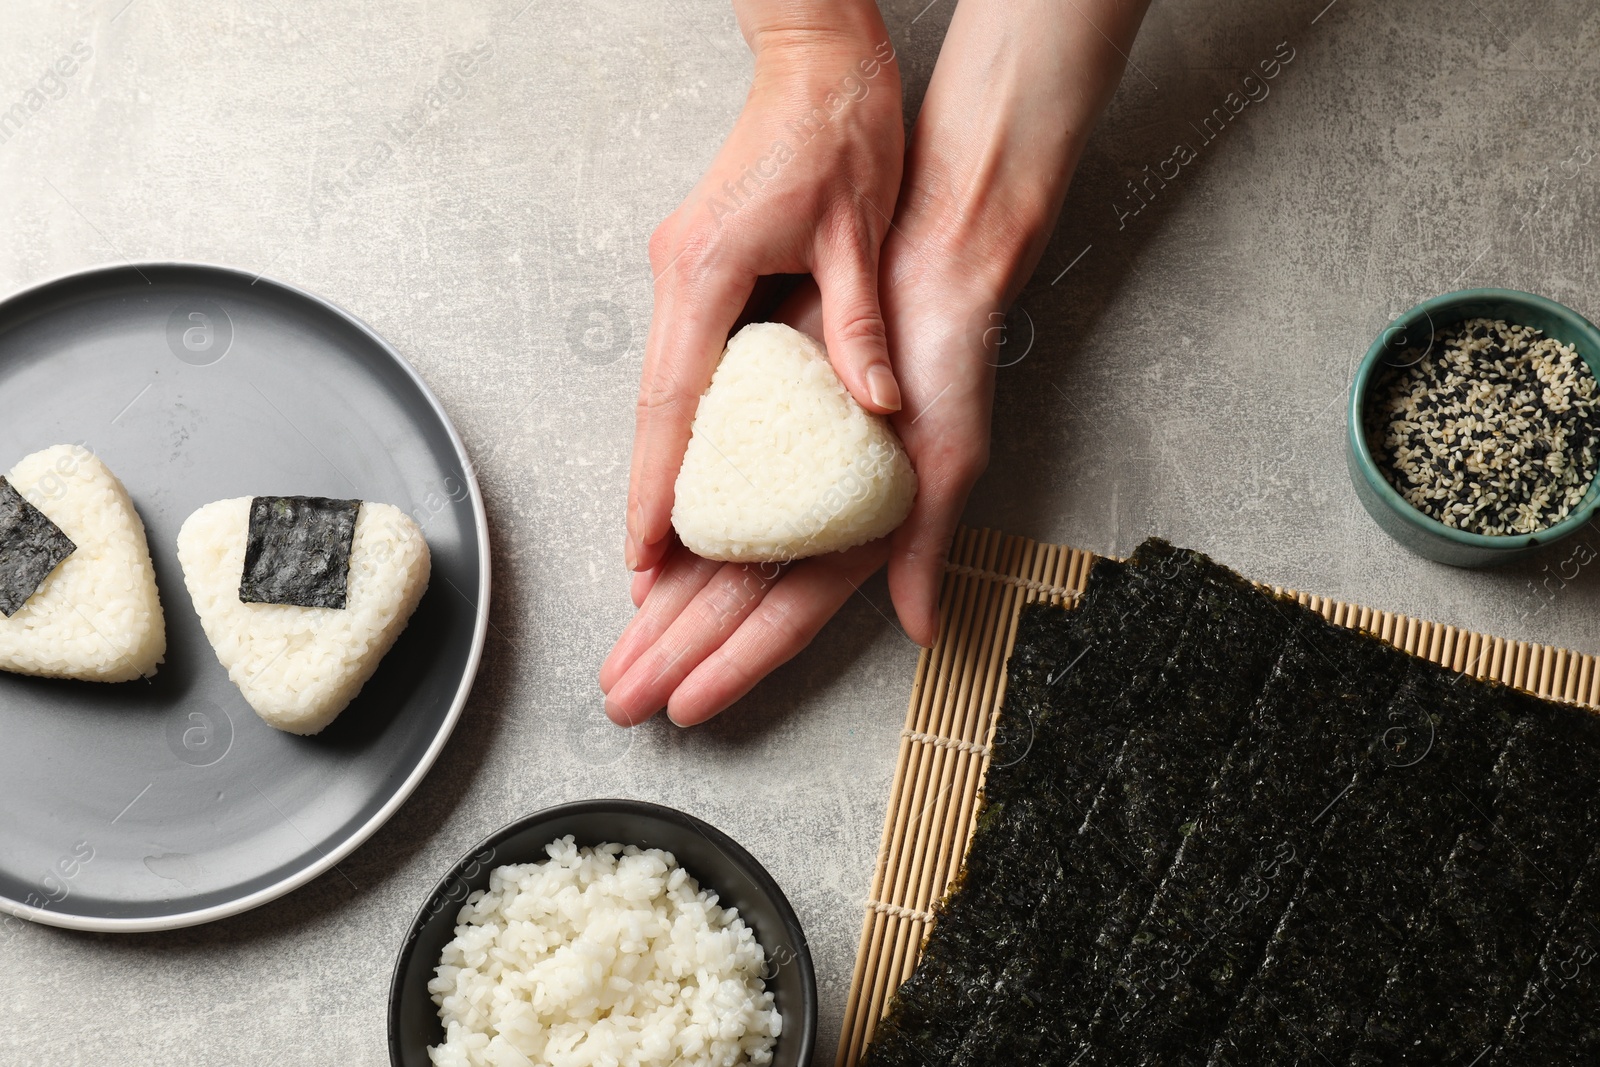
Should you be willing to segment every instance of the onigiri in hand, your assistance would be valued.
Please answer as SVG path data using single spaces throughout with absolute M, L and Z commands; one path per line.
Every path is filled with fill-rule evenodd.
M 390 504 L 311 497 L 245 497 L 209 503 L 187 518 L 178 535 L 178 554 L 186 584 L 205 633 L 230 678 L 264 722 L 287 732 L 306 735 L 321 732 L 357 695 L 406 626 L 429 582 L 430 552 L 420 529 L 410 516 Z
M 846 390 L 818 340 L 781 323 L 752 323 L 731 337 L 697 409 L 686 453 L 676 481 L 672 524 L 686 547 L 704 558 L 740 562 L 787 561 L 851 548 L 887 535 L 906 519 L 917 493 L 917 480 L 904 448 L 885 418 L 866 411 Z

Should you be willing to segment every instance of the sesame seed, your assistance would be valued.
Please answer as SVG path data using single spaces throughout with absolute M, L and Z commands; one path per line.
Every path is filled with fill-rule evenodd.
M 1452 528 L 1488 535 L 1530 534 L 1562 521 L 1584 497 L 1596 474 L 1600 427 L 1600 394 L 1594 374 L 1574 349 L 1532 328 L 1475 318 L 1439 333 L 1430 349 L 1409 349 L 1375 381 L 1366 416 L 1367 441 L 1387 479 L 1409 504 Z

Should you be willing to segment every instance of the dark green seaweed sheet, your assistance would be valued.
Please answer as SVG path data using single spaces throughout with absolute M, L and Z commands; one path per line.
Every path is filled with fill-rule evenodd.
M 1084 1062 L 1202 1064 L 1299 881 L 1299 874 L 1320 850 L 1325 824 L 1316 817 L 1351 784 L 1367 753 L 1357 739 L 1372 735 L 1383 703 L 1407 666 L 1401 653 L 1379 658 L 1369 673 L 1359 670 L 1365 645 L 1343 628 L 1297 615 L 1295 638 L 1259 698 L 1202 810 L 1186 827 L 1183 847 L 1101 1002 L 1091 1041 L 1097 1052 Z M 1117 1058 L 1098 1056 L 1107 1046 L 1121 1049 Z
M 342 609 L 346 606 L 349 562 L 360 501 L 310 497 L 255 497 L 251 504 L 248 536 L 239 596 L 242 602 Z
M 1136 554 L 1129 567 L 1095 569 L 1078 609 L 1068 612 L 1044 604 L 1023 616 L 1008 673 L 1007 716 L 997 734 L 981 812 L 961 878 L 968 890 L 950 895 L 940 906 L 939 936 L 927 944 L 918 970 L 902 988 L 901 1007 L 881 1025 L 872 1060 L 877 1065 L 953 1061 L 961 1042 L 979 1020 L 1001 967 L 1038 947 L 1031 927 L 994 924 L 991 915 L 1036 912 L 1047 889 L 1060 881 L 1059 862 L 1053 850 L 1018 848 L 1016 844 L 1054 837 L 1060 817 L 1054 804 L 1039 805 L 1040 790 L 1071 798 L 1079 808 L 1086 807 L 1128 729 L 1128 710 L 1141 688 L 1129 678 L 1151 679 L 1165 660 L 1199 585 L 1200 569 L 1193 560 L 1160 545 Z
M 4 477 L 0 477 L 0 613 L 7 617 L 15 615 L 43 584 L 59 564 L 75 551 L 76 545 L 47 517 L 17 492 Z
M 1484 803 L 1482 785 L 1510 728 L 1484 697 L 1506 694 L 1461 682 L 1430 664 L 1415 659 L 1365 746 L 1371 757 L 1359 767 L 1352 787 L 1322 818 L 1329 821 L 1327 833 L 1267 947 L 1266 954 L 1212 1052 L 1210 1063 L 1276 1065 L 1313 1052 L 1341 1065 L 1353 1051 L 1368 1014 L 1430 900 L 1431 889 L 1472 809 L 1455 791 L 1462 782 L 1473 802 Z
M 1592 847 L 1599 719 L 1447 672 L 1252 588 L 1205 558 L 1149 542 L 1126 564 L 1098 563 L 1077 609 L 1026 608 L 1019 630 L 995 754 L 970 851 L 912 977 L 898 992 L 865 1057 L 865 1064 L 1344 1064 L 1415 1009 L 1427 1012 L 1435 1049 L 1467 1048 L 1483 1032 L 1517 1050 L 1541 1042 L 1542 1062 L 1564 1062 L 1551 1043 L 1596 1039 L 1578 1012 L 1595 998 L 1550 996 L 1538 975 L 1573 971 L 1593 922 L 1597 872 L 1576 878 Z M 1412 994 L 1404 978 L 1439 962 L 1470 971 L 1485 951 L 1517 973 L 1497 978 L 1428 975 L 1450 991 L 1450 1004 Z M 1565 851 L 1555 889 L 1538 890 L 1525 876 L 1533 864 L 1490 831 L 1485 811 L 1522 841 Z M 1508 903 L 1538 901 L 1537 909 L 1498 932 L 1477 929 Z M 1584 964 L 1562 990 L 1593 993 L 1595 969 Z M 1468 863 L 1479 843 L 1498 859 L 1492 876 Z M 1530 734 L 1539 715 L 1564 745 Z M 1544 1026 L 1513 1027 L 1537 1008 Z M 1557 781 L 1583 782 L 1556 797 Z
M 1541 948 L 1572 890 L 1586 856 L 1572 844 L 1594 840 L 1596 807 L 1590 803 L 1600 748 L 1574 736 L 1574 717 L 1532 699 L 1515 701 L 1525 709 L 1489 779 L 1498 792 L 1470 818 L 1454 849 L 1423 921 L 1387 987 L 1352 1064 L 1471 1062 L 1493 1049 L 1538 960 Z M 1476 1006 L 1469 1018 L 1455 1018 L 1462 1003 Z
M 1184 815 L 1201 803 L 1263 680 L 1284 649 L 1289 631 L 1255 590 L 1225 571 L 1210 569 L 1172 653 L 1151 687 L 1131 706 L 1131 727 L 1090 804 L 1081 808 L 1057 794 L 1072 836 L 1060 835 L 1052 843 L 1061 861 L 1061 882 L 1052 889 L 1059 903 L 1036 911 L 1032 937 L 1053 952 L 1037 952 L 1009 967 L 995 988 L 988 1018 L 970 1033 L 961 1062 L 980 1062 L 980 1055 L 1020 1062 L 1070 1060 L 1082 1051 L 1100 989 L 1120 959 L 1132 930 L 1145 913 L 1160 877 L 1183 840 Z M 1013 1001 L 1032 1002 L 1019 1022 Z
M 1600 847 L 1596 847 L 1542 950 L 1538 964 L 1507 1023 L 1494 1056 L 1485 1060 L 1485 1067 L 1507 1067 L 1514 1064 L 1539 1064 L 1545 1067 L 1591 1067 L 1600 1060 L 1600 950 Z

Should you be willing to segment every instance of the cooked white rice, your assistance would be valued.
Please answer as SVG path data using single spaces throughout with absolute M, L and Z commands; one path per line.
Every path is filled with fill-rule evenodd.
M 734 909 L 724 909 L 663 851 L 611 844 L 579 849 L 569 835 L 546 846 L 549 861 L 500 867 L 492 872 L 489 889 L 472 894 L 458 914 L 456 930 L 428 987 L 446 1029 L 446 1042 L 428 1050 L 435 1067 L 725 1067 L 768 1064 L 783 1022 L 763 981 L 765 952 Z
M 349 565 L 346 608 L 341 609 L 241 602 L 239 595 L 249 527 L 250 496 L 211 503 L 190 515 L 179 532 L 177 546 L 185 581 L 205 632 L 222 665 L 252 707 L 270 725 L 295 734 L 314 734 L 325 728 L 355 697 L 403 630 L 428 585 L 431 556 L 420 529 L 408 515 L 393 505 L 363 502 L 356 521 Z
M 26 674 L 104 682 L 130 681 L 154 673 L 166 650 L 165 626 L 144 528 L 123 485 L 98 457 L 82 445 L 58 445 L 27 456 L 5 475 L 15 490 L 61 529 L 77 546 L 12 617 L 0 616 L 0 669 Z
M 704 558 L 745 562 L 790 560 L 845 549 L 882 537 L 904 521 L 913 504 L 918 482 L 903 447 L 885 418 L 867 412 L 844 388 L 819 341 L 781 323 L 754 323 L 742 328 L 728 343 L 706 393 L 699 401 L 687 450 L 676 482 L 673 524 L 685 546 Z

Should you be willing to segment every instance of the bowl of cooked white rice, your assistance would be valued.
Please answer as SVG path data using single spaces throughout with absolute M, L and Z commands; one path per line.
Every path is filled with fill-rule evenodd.
M 437 885 L 408 931 L 390 984 L 389 1053 L 396 1067 L 601 1067 L 768 1067 L 802 1067 L 812 1058 L 817 1012 L 814 972 L 803 932 L 783 892 L 760 864 L 728 836 L 684 812 L 640 801 L 612 799 L 565 804 L 521 819 L 493 834 L 461 859 Z

